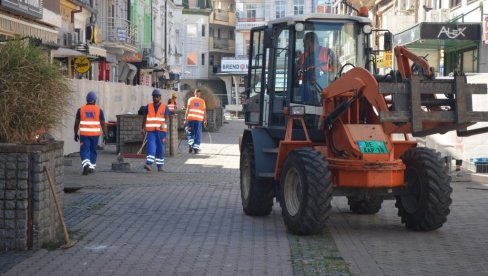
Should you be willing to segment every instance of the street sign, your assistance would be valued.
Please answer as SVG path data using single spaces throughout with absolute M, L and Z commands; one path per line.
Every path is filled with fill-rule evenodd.
M 88 58 L 84 56 L 79 56 L 81 57 L 77 57 L 74 62 L 74 68 L 77 72 L 82 74 L 88 72 L 90 68 L 90 62 Z

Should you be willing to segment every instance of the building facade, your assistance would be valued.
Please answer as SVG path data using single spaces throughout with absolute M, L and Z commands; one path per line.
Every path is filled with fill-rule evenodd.
M 484 6 L 482 1 L 462 0 L 421 0 L 417 1 L 411 0 L 376 0 L 372 12 L 374 27 L 391 30 L 394 35 L 394 45 L 405 45 L 418 55 L 426 58 L 429 63 L 434 69 L 437 76 L 447 76 L 459 71 L 467 73 L 488 73 L 488 51 L 487 40 L 483 35 L 486 31 L 488 7 L 488 0 Z M 395 67 L 394 63 L 383 68 L 387 70 Z M 381 38 L 376 40 L 377 44 L 381 45 Z

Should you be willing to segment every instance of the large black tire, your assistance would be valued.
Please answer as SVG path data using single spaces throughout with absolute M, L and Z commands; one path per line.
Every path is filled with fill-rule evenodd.
M 256 178 L 255 170 L 254 149 L 253 144 L 246 144 L 242 150 L 240 162 L 240 177 L 241 199 L 244 212 L 250 216 L 266 216 L 270 214 L 272 210 L 274 196 L 276 187 L 273 181 L 260 180 Z
M 452 201 L 451 197 L 452 189 L 450 185 L 451 178 L 449 176 L 447 167 L 440 154 L 431 149 L 425 148 L 414 148 L 405 152 L 401 158 L 406 166 L 405 177 L 404 177 L 406 186 L 405 192 L 396 197 L 396 206 L 398 209 L 398 214 L 401 218 L 402 223 L 404 223 L 408 229 L 419 231 L 430 231 L 440 228 L 447 221 L 447 217 L 450 212 L 449 208 Z
M 280 182 L 280 203 L 285 224 L 290 233 L 300 235 L 307 235 L 320 233 L 324 228 L 331 209 L 332 191 L 331 174 L 328 169 L 328 164 L 320 153 L 312 149 L 304 148 L 290 152 L 286 159 L 282 170 Z
M 374 214 L 378 212 L 381 208 L 382 203 L 384 198 L 374 195 L 368 194 L 361 194 L 363 195 L 347 196 L 348 202 L 349 207 L 351 212 L 358 214 Z

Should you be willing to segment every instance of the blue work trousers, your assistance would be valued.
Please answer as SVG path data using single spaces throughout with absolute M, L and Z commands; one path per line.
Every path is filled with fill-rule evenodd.
M 146 164 L 151 165 L 155 162 L 158 168 L 163 167 L 164 165 L 164 141 L 166 137 L 166 132 L 158 131 L 148 131 L 147 134 L 147 141 L 146 150 L 147 148 Z
M 97 151 L 96 151 L 99 140 L 99 136 L 82 136 L 84 135 L 80 136 L 80 154 L 82 167 L 83 167 L 88 164 L 91 169 L 95 169 L 96 165 L 97 155 Z
M 189 121 L 188 124 L 188 131 L 187 135 L 188 141 L 188 145 L 194 149 L 200 150 L 200 141 L 202 126 L 202 122 L 200 121 Z

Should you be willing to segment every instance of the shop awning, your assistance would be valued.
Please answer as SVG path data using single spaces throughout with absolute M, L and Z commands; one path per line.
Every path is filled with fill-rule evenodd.
M 422 22 L 404 31 L 394 35 L 394 45 L 405 45 L 409 48 L 434 49 L 443 49 L 447 51 L 455 50 L 475 46 L 481 41 L 482 29 L 481 23 L 431 22 Z
M 66 48 L 59 48 L 56 50 L 54 50 L 50 53 L 52 53 L 53 57 L 72 57 L 81 56 L 85 56 L 86 54 L 72 49 Z
M 57 43 L 58 35 L 58 31 L 36 23 L 15 17 L 0 13 L 0 32 L 5 31 L 3 32 L 18 34 L 24 37 L 33 37 L 41 39 L 44 42 L 50 42 Z
M 101 57 L 107 57 L 107 53 L 106 49 L 92 45 L 88 45 L 88 54 L 91 55 Z

